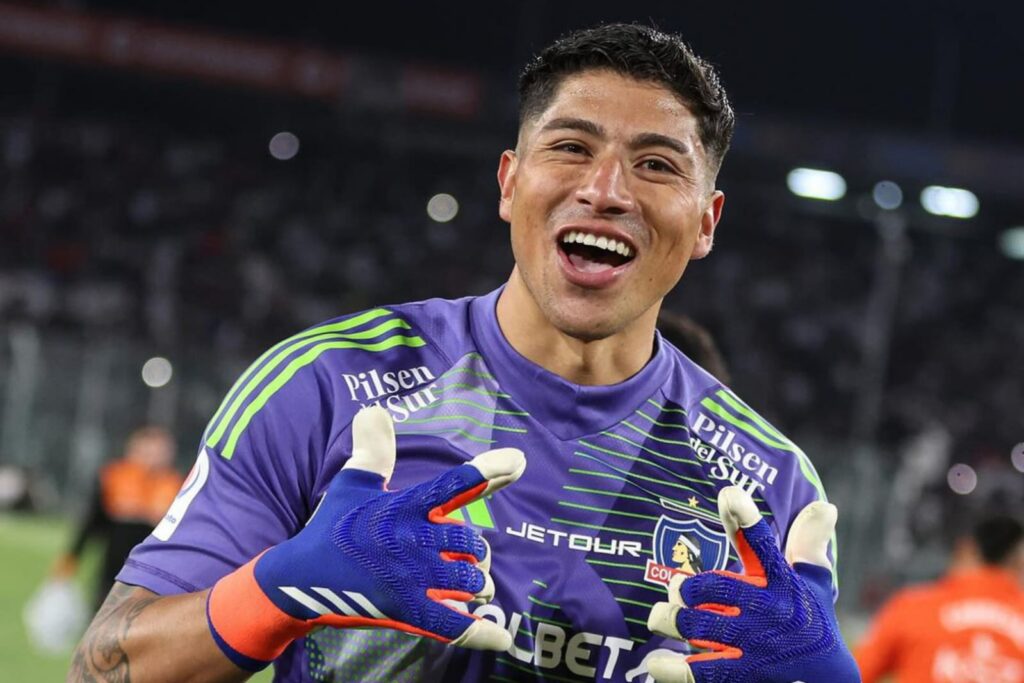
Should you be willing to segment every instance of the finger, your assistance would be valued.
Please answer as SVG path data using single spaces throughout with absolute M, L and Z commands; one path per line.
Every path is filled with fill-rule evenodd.
M 658 602 L 653 605 L 648 617 L 647 624 L 648 629 L 653 633 L 661 636 L 678 640 L 682 640 L 683 638 L 677 627 L 677 616 L 684 607 L 666 602 Z
M 456 600 L 460 602 L 467 602 L 476 598 L 477 594 L 486 588 L 486 581 L 485 574 L 472 564 L 464 561 L 445 561 L 439 559 L 429 565 L 430 572 L 428 596 L 435 600 Z
M 488 619 L 481 618 L 475 620 L 463 633 L 463 634 L 450 643 L 454 646 L 477 650 L 491 650 L 501 652 L 507 651 L 512 645 L 512 636 L 503 628 Z
M 737 486 L 730 486 L 722 489 L 718 496 L 719 513 L 727 532 L 741 559 L 748 582 L 757 585 L 766 585 L 767 581 L 785 571 L 785 560 L 776 543 L 775 538 L 749 493 Z
M 486 539 L 482 535 L 478 537 L 485 547 L 484 556 L 477 564 L 478 568 L 486 573 L 490 571 L 492 555 L 490 546 Z
M 370 406 L 359 411 L 353 420 L 352 427 L 352 454 L 342 467 L 342 473 L 348 473 L 354 470 L 373 473 L 383 478 L 384 485 L 390 480 L 394 469 L 396 456 L 396 442 L 393 421 L 387 410 L 378 406 Z
M 698 608 L 681 608 L 676 614 L 676 629 L 682 638 L 691 641 L 706 641 L 725 644 L 737 642 L 737 624 L 735 618 L 740 612 L 740 608 L 717 605 L 703 605 Z
M 464 560 L 476 564 L 487 558 L 488 548 L 481 535 L 471 527 L 459 524 L 439 524 L 426 526 L 433 535 L 434 546 L 438 548 L 443 558 L 453 560 Z
M 417 495 L 429 511 L 428 518 L 437 523 L 459 523 L 446 517 L 450 512 L 514 482 L 522 475 L 526 465 L 525 457 L 519 449 L 505 448 L 484 452 L 467 463 L 451 469 L 431 481 L 417 487 Z
M 503 628 L 494 622 L 487 619 L 476 617 L 437 602 L 429 602 L 425 609 L 425 620 L 435 628 L 429 629 L 449 640 L 451 645 L 469 649 L 503 651 L 512 646 L 512 636 Z
M 482 571 L 474 567 L 476 574 L 470 575 L 471 579 L 456 577 L 439 578 L 434 581 L 439 586 L 443 585 L 450 586 L 449 588 L 434 588 L 428 589 L 427 594 L 431 599 L 446 603 L 459 603 L 455 605 L 448 605 L 464 611 L 467 603 L 480 604 L 486 604 L 493 600 L 496 590 L 495 584 L 489 572 Z
M 485 585 L 477 594 L 474 602 L 480 604 L 491 602 L 494 598 L 496 588 L 490 574 L 491 560 L 491 552 L 490 545 L 483 536 L 478 537 L 484 546 L 484 557 L 476 565 L 478 569 L 484 573 Z
M 764 591 L 744 580 L 742 575 L 723 572 L 705 572 L 684 580 L 680 589 L 680 604 L 692 606 L 715 604 L 732 606 L 738 605 L 747 610 L 758 610 L 765 599 Z
M 653 657 L 648 661 L 648 673 L 654 678 L 657 683 L 696 683 L 692 670 L 686 660 L 686 656 L 681 654 L 666 654 Z
M 669 582 L 668 593 L 669 603 L 681 607 L 686 605 L 685 600 L 682 594 L 682 587 L 685 583 L 687 579 L 687 575 L 680 573 L 673 575 Z
M 784 556 L 789 564 L 808 563 L 831 570 L 832 564 L 828 556 L 828 547 L 834 533 L 838 514 L 837 509 L 834 505 L 816 500 L 803 508 L 790 527 L 789 535 Z

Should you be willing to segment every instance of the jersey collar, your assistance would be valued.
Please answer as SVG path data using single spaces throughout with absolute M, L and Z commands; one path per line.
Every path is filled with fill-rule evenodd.
M 614 385 L 590 386 L 574 384 L 530 361 L 513 348 L 504 336 L 497 321 L 496 305 L 503 287 L 487 295 L 474 299 L 470 306 L 470 327 L 474 342 L 503 390 L 512 396 L 516 403 L 560 439 L 568 440 L 607 429 L 633 413 L 648 398 L 655 394 L 669 378 L 673 361 L 662 345 L 660 335 L 656 331 L 655 347 L 657 351 L 640 371 L 625 381 Z

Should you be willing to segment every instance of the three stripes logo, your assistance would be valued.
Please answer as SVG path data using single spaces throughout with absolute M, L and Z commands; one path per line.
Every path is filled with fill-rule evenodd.
M 486 499 L 480 498 L 470 503 L 464 507 L 455 510 L 446 515 L 450 518 L 482 528 L 492 529 L 496 528 L 493 518 Z
M 303 606 L 320 616 L 335 614 L 356 617 L 382 619 L 388 619 L 373 603 L 362 594 L 354 591 L 343 591 L 345 599 L 331 589 L 323 587 L 311 587 L 309 590 L 317 594 L 321 600 L 314 597 L 305 591 L 295 586 L 280 586 L 279 590 Z

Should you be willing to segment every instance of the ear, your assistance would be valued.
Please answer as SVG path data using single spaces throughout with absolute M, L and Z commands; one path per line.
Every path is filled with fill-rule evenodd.
M 720 219 L 725 199 L 724 193 L 719 190 L 714 190 L 701 216 L 700 231 L 691 258 L 698 259 L 705 257 L 712 249 L 715 230 Z
M 497 175 L 500 191 L 499 215 L 506 222 L 511 223 L 511 207 L 514 196 L 516 172 L 518 164 L 518 158 L 514 150 L 506 150 L 501 154 Z

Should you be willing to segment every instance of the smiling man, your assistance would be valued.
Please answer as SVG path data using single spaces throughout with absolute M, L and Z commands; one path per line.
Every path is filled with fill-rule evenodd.
M 326 322 L 280 343 L 257 360 L 230 392 L 205 432 L 195 469 L 161 526 L 129 557 L 116 586 L 77 651 L 70 680 L 92 680 L 97 673 L 133 680 L 238 680 L 272 662 L 283 681 L 669 680 L 674 681 L 850 681 L 849 656 L 835 630 L 829 541 L 836 517 L 806 456 L 770 424 L 656 333 L 658 310 L 691 261 L 709 254 L 725 199 L 714 183 L 732 134 L 733 113 L 714 70 L 676 37 L 637 25 L 609 25 L 570 34 L 543 51 L 522 73 L 519 140 L 499 161 L 500 217 L 509 223 L 516 265 L 505 287 L 484 296 L 387 306 Z M 680 586 L 680 542 L 704 571 Z

